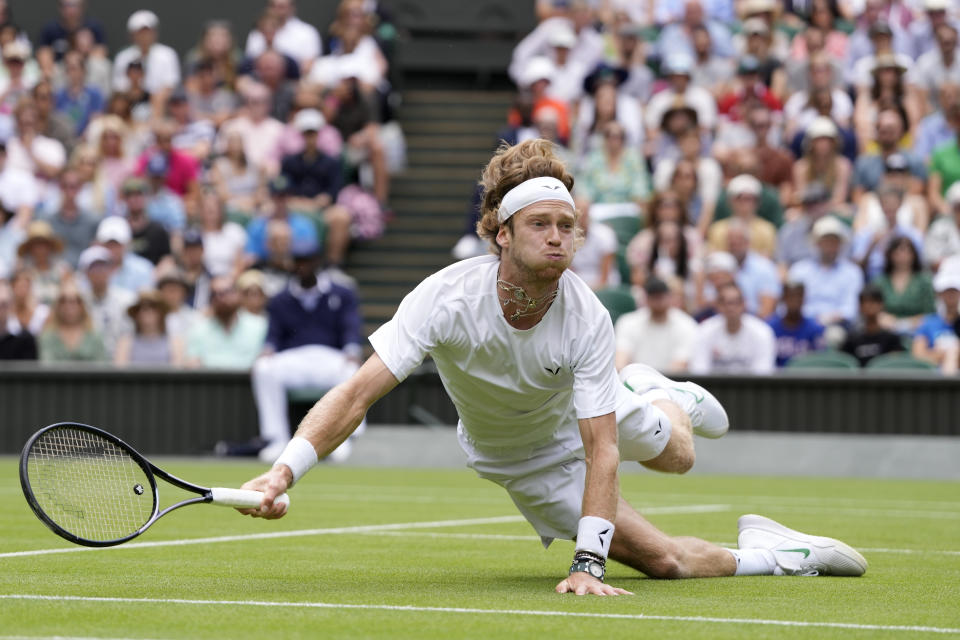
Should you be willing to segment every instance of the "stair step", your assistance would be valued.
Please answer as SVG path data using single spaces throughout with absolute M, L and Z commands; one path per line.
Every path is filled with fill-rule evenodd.
M 500 123 L 506 124 L 508 110 L 502 104 L 491 104 L 487 105 L 479 104 L 424 104 L 414 106 L 406 105 L 400 115 L 401 124 L 425 119 L 451 121 L 457 120 L 472 121 L 480 120 L 485 122 Z
M 429 134 L 429 133 L 405 136 L 408 152 L 423 150 L 435 150 L 484 149 L 488 148 L 493 149 L 495 132 L 488 135 Z
M 398 267 L 390 269 L 367 267 L 358 267 L 350 271 L 350 275 L 359 281 L 368 284 L 405 284 L 411 289 L 440 267 Z M 454 261 L 451 256 L 448 263 Z
M 475 181 L 471 180 L 458 180 L 454 181 L 446 180 L 413 180 L 395 183 L 391 192 L 399 197 L 447 198 L 460 197 L 462 202 L 461 211 L 465 211 L 469 203 Z
M 361 256 L 350 256 L 350 267 L 351 272 L 356 269 L 369 267 L 374 268 L 419 267 L 429 268 L 435 270 L 445 265 L 449 260 L 449 246 L 446 255 L 434 252 L 423 252 L 419 251 L 409 252 L 396 251 L 392 252 L 369 253 Z
M 470 168 L 478 172 L 483 168 L 490 159 L 491 153 L 485 150 L 465 149 L 457 151 L 452 151 L 427 149 L 409 150 L 407 156 L 410 166 L 417 167 L 457 167 Z
M 403 93 L 403 105 L 452 103 L 457 104 L 461 103 L 488 104 L 497 103 L 505 105 L 509 105 L 513 99 L 514 94 L 510 92 L 498 91 L 481 91 L 433 90 L 408 90 Z
M 381 238 L 367 250 L 371 251 L 380 250 L 400 251 L 405 250 L 438 250 L 437 246 L 446 246 L 448 251 L 458 241 L 463 231 L 462 225 L 456 232 L 449 232 L 425 234 L 417 232 L 410 233 L 404 232 L 390 233 Z M 363 255 L 361 250 L 353 250 L 350 255 L 358 254 Z
M 429 233 L 450 233 L 461 230 L 465 221 L 465 215 L 461 213 L 447 216 L 441 215 L 425 216 L 409 215 L 395 218 L 391 223 L 391 231 L 399 231 Z
M 409 215 L 428 215 L 432 214 L 443 215 L 465 215 L 469 201 L 469 191 L 466 196 L 454 197 L 419 198 L 411 197 L 391 196 L 390 204 L 396 214 L 395 221 Z
M 498 130 L 506 126 L 506 121 L 504 117 L 502 124 L 498 125 L 485 121 L 449 120 L 436 121 L 430 120 L 423 120 L 401 121 L 401 125 L 405 134 L 417 135 L 422 134 L 461 134 L 474 136 L 485 135 L 490 139 L 494 138 Z

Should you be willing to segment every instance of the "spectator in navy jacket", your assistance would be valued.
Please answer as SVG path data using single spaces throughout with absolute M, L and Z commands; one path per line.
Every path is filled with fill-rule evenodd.
M 299 241 L 293 243 L 294 277 L 286 289 L 271 299 L 267 308 L 269 323 L 264 353 L 254 365 L 252 374 L 253 388 L 259 416 L 261 438 L 267 444 L 260 452 L 261 461 L 273 462 L 291 438 L 286 395 L 289 388 L 306 387 L 328 390 L 349 378 L 358 369 L 362 353 L 361 338 L 362 321 L 355 292 L 333 280 L 325 271 L 318 271 L 321 257 L 316 240 Z M 349 454 L 352 444 L 348 439 L 329 457 L 335 461 L 344 460 Z

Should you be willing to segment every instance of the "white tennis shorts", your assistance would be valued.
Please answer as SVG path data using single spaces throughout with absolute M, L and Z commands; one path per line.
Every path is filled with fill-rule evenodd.
M 482 448 L 469 437 L 462 424 L 458 425 L 459 442 L 469 458 L 467 464 L 482 478 L 490 480 L 505 488 L 519 510 L 535 529 L 546 547 L 556 538 L 575 539 L 582 509 L 586 467 L 583 446 L 575 419 L 573 428 L 558 431 L 557 438 L 547 444 L 499 449 Z M 668 417 L 646 399 L 624 390 L 618 399 L 620 403 L 616 411 L 621 460 L 649 461 L 661 453 L 669 441 L 672 426 Z

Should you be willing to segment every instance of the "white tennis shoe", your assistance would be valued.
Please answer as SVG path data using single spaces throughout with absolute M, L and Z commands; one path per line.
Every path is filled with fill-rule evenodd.
M 766 549 L 771 551 L 780 570 L 787 575 L 810 576 L 824 575 L 837 576 L 860 576 L 864 574 L 868 565 L 866 559 L 854 549 L 841 541 L 832 538 L 808 535 L 788 528 L 768 518 L 753 513 L 739 517 L 738 524 L 739 530 L 738 543 L 739 549 Z
M 622 369 L 619 375 L 622 383 L 635 394 L 641 395 L 653 389 L 661 389 L 667 393 L 671 401 L 677 404 L 689 416 L 694 433 L 701 436 L 714 439 L 722 437 L 729 430 L 729 419 L 721 404 L 712 394 L 702 387 L 692 382 L 678 382 L 668 378 L 650 366 L 642 364 L 630 364 Z

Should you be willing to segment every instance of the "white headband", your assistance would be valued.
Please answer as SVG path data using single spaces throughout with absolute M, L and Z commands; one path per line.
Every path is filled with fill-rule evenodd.
M 558 179 L 551 177 L 538 177 L 526 181 L 509 190 L 502 199 L 498 212 L 498 221 L 502 224 L 519 210 L 534 203 L 549 200 L 561 201 L 566 203 L 575 210 L 575 204 L 566 186 Z

